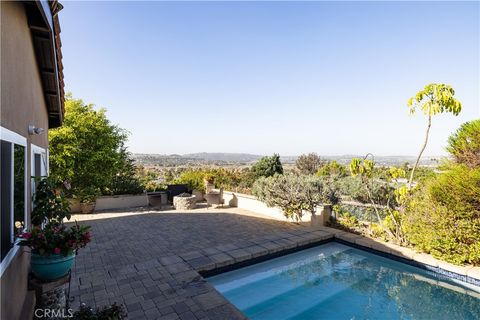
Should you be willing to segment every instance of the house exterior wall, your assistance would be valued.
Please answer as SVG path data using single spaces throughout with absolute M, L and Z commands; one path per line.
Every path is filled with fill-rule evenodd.
M 48 146 L 47 130 L 48 126 L 48 115 L 42 88 L 40 74 L 37 66 L 34 49 L 25 11 L 21 2 L 7 2 L 1 1 L 1 8 L 1 111 L 1 126 L 28 138 L 28 142 L 44 148 Z M 39 135 L 29 136 L 28 129 L 29 124 L 44 128 L 45 132 Z
M 0 121 L 1 127 L 21 135 L 27 139 L 26 157 L 27 161 L 26 170 L 26 176 L 31 178 L 32 144 L 44 149 L 48 148 L 48 115 L 31 35 L 24 6 L 21 2 L 8 2 L 0 1 L 1 19 L 1 90 Z M 8 261 L 2 260 L 1 289 L 0 295 L 1 305 L 0 319 L 21 319 L 25 314 L 26 310 L 34 306 L 26 306 L 28 287 L 28 276 L 30 260 L 30 255 L 24 248 L 11 248 L 15 254 Z M 28 135 L 28 127 L 31 124 L 45 129 L 44 133 L 37 135 Z M 31 199 L 31 179 L 27 178 L 26 199 Z M 26 201 L 27 211 L 31 212 L 31 201 Z M 29 225 L 29 214 L 26 225 Z

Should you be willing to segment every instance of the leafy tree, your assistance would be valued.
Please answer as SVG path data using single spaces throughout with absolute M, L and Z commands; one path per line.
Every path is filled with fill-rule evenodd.
M 280 156 L 278 154 L 274 154 L 271 156 L 265 156 L 256 162 L 252 167 L 252 171 L 256 177 L 268 177 L 272 176 L 276 174 L 283 174 L 283 169 L 282 164 L 280 160 Z
M 287 218 L 299 221 L 303 215 L 303 211 L 308 211 L 313 214 L 318 206 L 324 203 L 336 204 L 338 201 L 337 191 L 333 189 L 320 178 L 313 176 L 309 176 L 303 175 L 299 176 L 290 174 L 282 175 L 276 175 L 269 177 L 262 177 L 256 181 L 253 188 L 253 192 L 260 200 L 265 202 L 268 206 L 281 208 Z
M 65 103 L 65 115 L 64 124 L 60 127 L 49 131 L 51 175 L 61 181 L 70 181 L 72 188 L 72 192 L 83 201 L 91 200 L 103 190 L 109 187 L 116 176 L 125 166 L 124 144 L 127 138 L 127 132 L 110 122 L 107 118 L 105 109 L 95 110 L 92 104 L 86 105 L 81 99 L 75 99 L 69 94 Z
M 408 105 L 410 114 L 414 114 L 417 108 L 421 109 L 427 117 L 427 127 L 423 144 L 411 172 L 408 185 L 410 190 L 412 185 L 415 171 L 428 142 L 430 128 L 431 124 L 432 116 L 442 113 L 453 113 L 455 116 L 459 114 L 462 108 L 461 102 L 454 97 L 455 93 L 454 89 L 449 85 L 432 83 L 427 85 L 413 97 L 408 100 Z
M 311 153 L 307 154 L 304 154 L 298 157 L 298 158 L 295 163 L 296 167 L 301 174 L 315 174 L 319 168 L 322 162 L 320 157 L 315 153 Z
M 461 126 L 456 132 L 449 137 L 448 142 L 447 150 L 453 157 L 456 163 L 463 164 L 473 169 L 474 168 L 480 167 L 480 118 L 463 124 Z
M 145 188 L 141 183 L 137 174 L 137 168 L 134 160 L 130 155 L 126 148 L 121 148 L 120 153 L 120 157 L 118 163 L 118 172 L 113 178 L 109 186 L 105 187 L 102 191 L 103 194 L 115 195 L 126 194 L 139 194 L 143 192 Z
M 347 171 L 344 165 L 341 164 L 334 160 L 330 161 L 329 161 L 325 164 L 319 168 L 316 174 L 319 176 L 326 176 L 343 177 L 347 176 Z

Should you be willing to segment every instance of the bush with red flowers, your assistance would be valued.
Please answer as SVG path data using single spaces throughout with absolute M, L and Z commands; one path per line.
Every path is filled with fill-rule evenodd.
M 19 235 L 20 240 L 18 244 L 22 246 L 27 246 L 31 248 L 33 253 L 43 256 L 49 256 L 55 254 L 60 254 L 66 256 L 73 254 L 77 250 L 86 246 L 88 242 L 90 242 L 91 235 L 89 231 L 90 227 L 88 226 L 82 226 L 77 223 L 69 228 L 65 227 L 62 223 L 61 225 L 51 223 L 53 224 L 47 224 L 43 229 L 37 225 L 29 232 L 24 232 Z

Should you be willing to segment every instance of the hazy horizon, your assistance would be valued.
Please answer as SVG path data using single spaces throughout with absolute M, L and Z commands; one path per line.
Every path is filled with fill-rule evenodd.
M 389 155 L 396 154 L 413 156 L 417 154 L 423 141 L 426 122 L 424 114 L 408 115 L 407 100 L 430 82 L 451 84 L 464 107 L 458 118 L 449 114 L 434 117 L 426 156 L 444 156 L 448 136 L 464 122 L 480 117 L 480 3 L 476 2 L 65 2 L 60 17 L 66 90 L 88 103 L 107 108 L 107 116 L 115 123 L 131 132 L 128 147 L 134 153 L 178 154 L 209 152 L 296 155 L 311 152 L 326 155 L 361 154 Z
M 238 154 L 238 155 L 242 154 L 256 156 L 269 156 L 273 153 L 268 154 L 264 153 L 236 152 L 229 152 L 213 151 L 211 152 L 198 152 L 176 153 L 167 153 L 145 152 L 132 152 L 132 154 L 143 154 L 165 156 L 169 156 L 176 155 L 183 156 L 203 154 L 203 153 L 212 155 L 213 154 Z M 338 154 L 321 154 L 314 151 L 306 152 L 300 154 L 282 154 L 277 152 L 273 152 L 280 155 L 280 157 L 297 157 L 303 154 L 314 153 L 321 157 L 339 157 L 360 156 L 364 156 L 367 154 L 356 154 L 352 153 Z M 374 157 L 410 157 L 415 158 L 419 155 L 411 154 L 413 155 L 403 154 L 373 154 Z M 432 158 L 437 158 L 448 157 L 448 154 L 440 155 L 428 155 L 423 154 L 421 159 Z

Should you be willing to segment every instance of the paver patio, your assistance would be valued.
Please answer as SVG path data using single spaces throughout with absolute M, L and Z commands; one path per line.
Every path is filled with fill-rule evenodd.
M 122 303 L 127 307 L 129 319 L 245 319 L 243 315 L 210 285 L 204 279 L 199 273 L 262 256 L 323 240 L 332 237 L 330 233 L 291 223 L 261 218 L 250 212 L 235 208 L 223 208 L 221 209 L 200 209 L 184 212 L 170 211 L 137 211 L 126 213 L 107 213 L 85 216 L 79 215 L 72 217 L 81 223 L 92 226 L 93 240 L 88 246 L 80 251 L 72 272 L 71 295 L 74 299 L 71 305 L 76 309 L 81 302 L 96 307 L 117 303 Z

